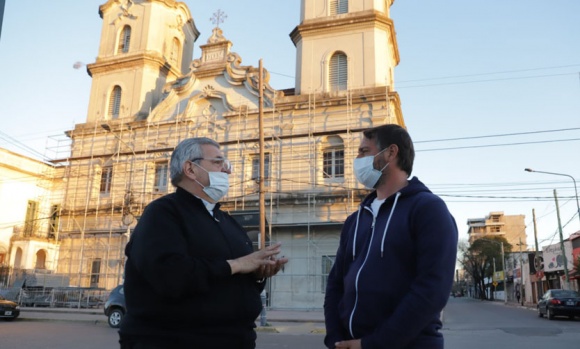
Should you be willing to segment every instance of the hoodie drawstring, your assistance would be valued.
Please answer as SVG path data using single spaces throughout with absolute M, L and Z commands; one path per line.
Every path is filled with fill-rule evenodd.
M 355 259 L 356 253 L 356 241 L 358 229 L 359 221 L 362 208 L 362 205 L 360 205 L 358 210 L 356 223 L 355 228 L 354 238 L 353 243 L 353 251 L 352 249 L 353 260 Z
M 399 192 L 397 192 L 395 197 L 393 205 L 391 210 L 386 224 L 384 230 L 383 236 L 381 242 L 381 259 L 383 256 L 384 248 L 384 244 L 388 227 L 389 227 L 390 221 L 396 207 L 399 196 L 400 198 L 401 193 Z M 356 232 L 355 235 L 356 237 Z

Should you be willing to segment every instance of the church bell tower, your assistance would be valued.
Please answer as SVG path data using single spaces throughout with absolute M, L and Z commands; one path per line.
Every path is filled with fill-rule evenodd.
M 386 86 L 393 90 L 394 79 L 393 74 L 394 67 L 400 62 L 395 33 L 394 25 L 389 13 L 393 0 L 301 0 L 301 23 L 289 34 L 297 49 L 295 94 L 303 94 L 372 87 Z
M 187 73 L 193 54 L 193 46 L 199 34 L 188 8 L 184 3 L 172 0 L 109 0 L 99 7 L 99 14 L 103 20 L 100 45 L 96 62 L 87 65 L 87 70 L 92 79 L 92 84 L 87 118 L 87 122 L 108 122 L 112 120 L 127 122 L 145 119 L 151 110 L 159 103 L 164 85 Z

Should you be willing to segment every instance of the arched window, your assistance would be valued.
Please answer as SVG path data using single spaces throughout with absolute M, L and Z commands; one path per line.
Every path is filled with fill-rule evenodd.
M 328 136 L 324 145 L 323 152 L 323 178 L 328 179 L 344 178 L 344 144 L 342 138 L 338 136 Z
M 19 246 L 16 251 L 14 262 L 14 268 L 23 268 L 22 262 L 22 258 L 23 252 L 21 248 Z
M 348 0 L 330 0 L 330 15 L 334 15 L 348 13 Z
M 348 67 L 347 56 L 342 52 L 337 52 L 332 55 L 330 60 L 329 67 L 329 82 L 330 90 L 334 91 L 337 90 L 347 90 L 348 71 Z
M 1 243 L 0 246 L 0 267 L 1 267 L 8 263 L 7 258 L 7 250 Z
M 46 251 L 44 250 L 39 250 L 36 254 L 36 260 L 35 269 L 46 269 Z
M 120 86 L 116 85 L 113 89 L 110 96 L 108 110 L 109 118 L 113 119 L 117 119 L 119 116 L 121 101 L 122 90 Z
M 120 53 L 126 53 L 129 51 L 131 36 L 131 27 L 127 25 L 123 29 L 120 34 L 120 35 L 118 43 L 118 48 L 117 52 Z
M 179 64 L 179 58 L 180 50 L 181 46 L 179 41 L 177 38 L 173 38 L 173 40 L 170 55 L 170 61 L 173 65 L 178 66 Z

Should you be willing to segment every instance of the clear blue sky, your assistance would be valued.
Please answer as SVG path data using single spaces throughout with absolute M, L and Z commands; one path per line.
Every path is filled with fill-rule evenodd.
M 400 94 L 405 121 L 416 144 L 417 153 L 414 174 L 445 199 L 457 220 L 461 238 L 466 238 L 466 219 L 484 217 L 492 211 L 526 215 L 528 245 L 533 246 L 532 208 L 536 210 L 538 233 L 541 246 L 557 242 L 557 225 L 553 189 L 558 189 L 564 237 L 580 229 L 572 180 L 566 177 L 523 172 L 525 168 L 568 174 L 580 181 L 580 20 L 580 0 L 487 0 L 407 1 L 397 0 L 392 8 L 401 60 L 395 72 L 396 89 Z M 91 81 L 84 68 L 72 69 L 75 62 L 92 63 L 96 59 L 102 22 L 97 9 L 105 0 L 60 1 L 8 0 L 6 4 L 0 46 L 0 146 L 27 154 L 22 145 L 50 156 L 46 148 L 56 144 L 48 136 L 59 135 L 86 119 Z M 257 65 L 260 58 L 271 73 L 271 85 L 278 89 L 294 87 L 295 49 L 288 35 L 299 22 L 300 0 L 228 0 L 184 1 L 189 6 L 201 35 L 195 45 L 194 57 L 199 58 L 199 45 L 205 44 L 213 26 L 209 19 L 218 8 L 229 16 L 221 26 L 225 36 L 233 42 L 232 50 L 241 55 L 244 65 Z

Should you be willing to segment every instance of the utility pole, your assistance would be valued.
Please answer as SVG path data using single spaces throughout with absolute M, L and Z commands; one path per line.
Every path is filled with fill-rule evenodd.
M 525 291 L 524 272 L 523 264 L 522 251 L 522 247 L 521 236 L 519 239 L 519 249 L 520 269 L 520 277 L 521 287 L 520 285 L 521 291 L 521 305 L 524 305 L 525 299 Z
M 259 174 L 258 178 L 259 182 L 259 237 L 260 235 L 259 249 L 265 248 L 265 212 L 264 173 L 265 175 L 264 166 L 265 161 L 264 146 L 263 115 L 263 67 L 262 58 L 259 61 L 259 112 L 258 116 L 259 138 Z M 262 308 L 260 319 L 260 326 L 267 326 L 266 305 L 266 290 L 264 289 L 261 294 Z
M 264 166 L 265 161 L 264 146 L 263 114 L 263 67 L 262 58 L 259 61 L 259 118 L 259 164 L 259 213 L 260 219 L 259 223 L 260 243 L 260 249 L 265 247 L 265 206 L 264 183 L 264 173 L 265 175 Z
M 560 214 L 556 189 L 554 189 L 554 195 L 556 207 L 557 216 L 558 222 L 561 251 L 563 259 L 565 276 L 566 282 L 566 289 L 570 289 L 569 284 L 569 277 L 568 273 L 567 260 L 566 256 L 564 243 L 563 238 L 562 226 L 561 223 Z
M 502 241 L 500 241 L 501 249 L 502 260 L 502 264 L 504 280 L 504 304 L 507 304 L 507 272 L 505 266 L 505 262 L 504 245 Z
M 537 236 L 537 227 L 536 220 L 535 209 L 532 209 L 533 220 L 534 230 L 535 248 L 536 252 L 535 256 L 535 260 L 539 260 L 539 246 Z M 540 278 L 535 278 L 537 279 L 536 284 L 537 293 L 536 302 L 538 301 L 543 293 L 542 288 L 542 282 Z M 538 272 L 536 268 L 536 277 Z

